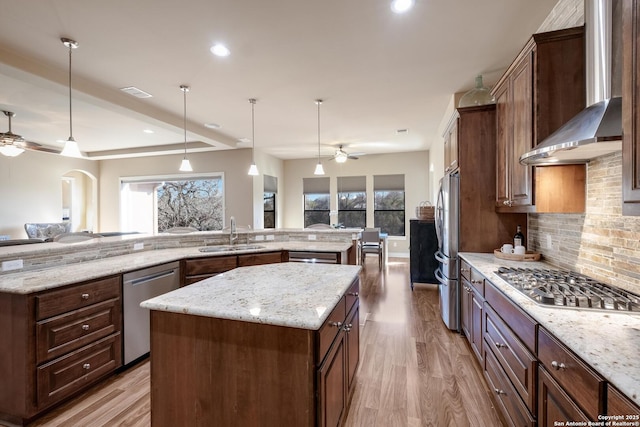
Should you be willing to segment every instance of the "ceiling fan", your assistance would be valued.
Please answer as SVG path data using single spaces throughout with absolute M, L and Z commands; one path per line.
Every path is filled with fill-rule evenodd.
M 350 159 L 355 160 L 359 159 L 358 155 L 361 155 L 365 153 L 356 153 L 350 154 L 343 150 L 343 145 L 340 145 L 338 149 L 336 149 L 334 156 L 329 160 L 334 160 L 338 163 L 343 163 L 347 161 L 347 159 Z
M 8 119 L 8 132 L 0 132 L 0 154 L 10 157 L 15 157 L 23 153 L 26 149 L 60 154 L 60 151 L 53 148 L 43 146 L 37 143 L 26 141 L 21 135 L 15 134 L 11 131 L 11 120 L 16 115 L 12 111 L 1 110 Z

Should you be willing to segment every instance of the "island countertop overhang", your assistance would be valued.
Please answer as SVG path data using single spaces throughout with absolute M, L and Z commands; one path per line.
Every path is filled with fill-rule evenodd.
M 314 330 L 318 330 L 357 277 L 361 267 L 352 265 L 301 263 L 281 263 L 238 268 L 140 303 L 142 307 L 154 310 L 272 325 Z

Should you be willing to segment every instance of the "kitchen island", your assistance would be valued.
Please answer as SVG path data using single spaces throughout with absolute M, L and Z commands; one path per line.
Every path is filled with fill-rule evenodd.
M 151 310 L 151 413 L 153 426 L 186 425 L 247 426 L 334 426 L 339 425 L 347 411 L 350 392 L 359 356 L 358 280 L 359 266 L 322 264 L 282 263 L 238 268 L 144 302 L 140 305 Z

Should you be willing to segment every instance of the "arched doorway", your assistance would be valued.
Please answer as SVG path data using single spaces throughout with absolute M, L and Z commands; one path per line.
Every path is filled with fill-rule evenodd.
M 79 170 L 70 170 L 62 176 L 62 214 L 63 220 L 71 222 L 71 231 L 76 232 L 83 231 L 96 232 L 97 222 L 97 181 L 96 177 L 85 171 Z

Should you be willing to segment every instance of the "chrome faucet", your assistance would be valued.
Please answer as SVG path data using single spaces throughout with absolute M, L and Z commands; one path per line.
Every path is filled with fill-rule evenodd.
M 230 234 L 229 238 L 230 238 L 229 242 L 232 246 L 238 238 L 236 223 L 234 216 L 230 216 Z

